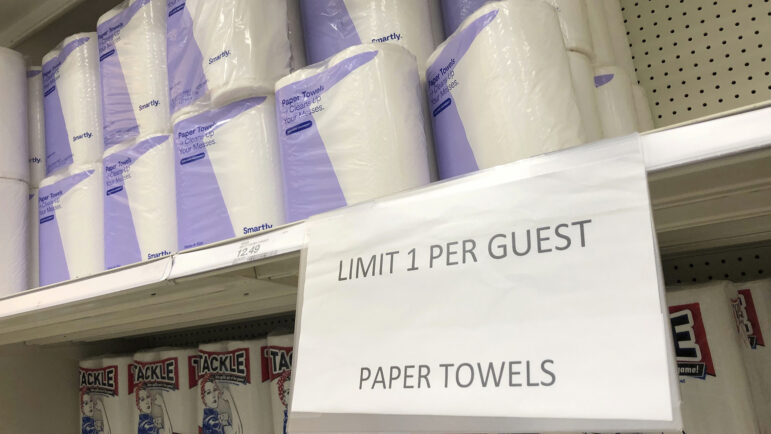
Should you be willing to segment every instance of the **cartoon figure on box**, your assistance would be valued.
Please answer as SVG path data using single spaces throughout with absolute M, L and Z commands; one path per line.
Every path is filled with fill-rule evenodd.
M 240 417 L 232 395 L 227 388 L 223 391 L 211 375 L 212 374 L 208 374 L 202 378 L 200 391 L 202 400 L 204 407 L 201 434 L 244 434 Z
M 276 383 L 277 391 L 280 400 L 283 406 L 283 433 L 287 434 L 288 408 L 290 399 L 291 381 L 291 370 L 285 370 L 279 377 Z
M 137 434 L 170 434 L 174 433 L 171 422 L 163 397 L 162 392 L 153 392 L 147 389 L 146 384 L 139 384 L 136 389 L 135 396 L 136 404 L 139 414 L 137 429 Z
M 82 417 L 81 426 L 81 430 L 82 434 L 111 434 L 109 422 L 107 419 L 107 415 L 101 400 L 93 396 L 86 388 L 82 388 L 80 392 L 80 405 Z

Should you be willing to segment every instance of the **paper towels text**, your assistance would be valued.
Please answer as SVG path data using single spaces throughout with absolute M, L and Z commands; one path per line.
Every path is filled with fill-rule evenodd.
M 432 367 L 426 364 L 394 366 L 361 367 L 358 389 L 380 390 L 397 389 L 445 388 L 530 387 L 549 387 L 556 383 L 556 374 L 554 368 L 554 360 L 545 359 L 539 362 L 523 360 L 477 363 L 464 362 L 460 363 L 442 363 Z

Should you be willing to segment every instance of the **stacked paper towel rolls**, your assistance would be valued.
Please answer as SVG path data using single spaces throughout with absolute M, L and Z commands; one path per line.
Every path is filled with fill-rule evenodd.
M 731 284 L 727 282 L 718 282 L 705 285 L 679 288 L 666 292 L 679 372 L 681 381 L 682 413 L 685 432 L 704 433 L 758 433 L 758 428 L 752 406 L 752 399 L 746 370 L 742 361 L 740 337 L 737 332 L 727 293 Z
M 234 432 L 260 434 L 272 433 L 270 383 L 259 381 L 263 371 L 261 349 L 267 344 L 265 339 L 246 341 L 232 341 L 200 345 L 197 374 L 197 387 L 199 391 L 197 423 L 201 432 Z M 217 362 L 222 359 L 230 361 L 226 364 Z
M 441 0 L 443 22 L 445 35 L 448 37 L 458 28 L 463 20 L 470 15 L 485 3 L 488 0 Z
M 27 87 L 24 61 L 20 53 L 0 47 L 0 84 L 3 90 L 3 101 L 0 107 L 0 169 L 0 201 L 3 209 L 0 213 L 0 276 L 3 276 L 3 283 L 0 287 L 0 296 L 15 293 L 28 288 L 28 273 L 26 256 L 28 251 L 28 182 L 30 178 L 28 139 Z
M 106 356 L 106 357 L 81 361 L 79 365 L 80 387 L 80 416 L 82 432 L 108 432 L 112 434 L 129 434 L 137 432 L 137 426 L 131 424 L 131 404 L 128 392 L 129 366 L 132 362 L 132 356 Z
M 207 0 L 168 0 L 167 4 L 168 12 L 167 29 L 168 71 L 172 118 L 176 119 L 201 109 L 193 103 L 205 104 L 210 98 L 216 106 L 249 96 L 261 96 L 270 93 L 276 80 L 288 73 L 292 62 L 292 52 L 289 35 L 287 2 L 268 0 L 234 0 L 214 2 Z M 295 50 L 297 58 L 302 51 Z M 293 39 L 299 40 L 293 31 Z
M 275 114 L 274 97 L 251 97 L 182 120 L 174 124 L 174 132 L 178 227 L 178 245 L 180 250 L 239 236 L 255 233 L 284 223 L 284 213 L 281 204 L 281 180 Z
M 39 260 L 40 274 L 39 278 L 41 286 L 90 275 L 104 270 L 103 201 L 103 180 L 101 163 L 88 165 L 72 166 L 66 172 L 44 179 L 38 193 L 39 219 Z
M 733 285 L 729 291 L 738 327 L 741 333 L 742 341 L 741 349 L 745 366 L 747 370 L 756 415 L 761 433 L 771 433 L 771 341 L 771 279 L 766 279 Z
M 13 179 L 0 178 L 0 202 L 3 208 L 0 214 L 0 275 L 3 281 L 0 287 L 0 297 L 28 289 L 28 270 L 27 266 L 28 238 L 28 224 L 29 214 L 28 201 L 29 187 L 25 182 Z
M 100 17 L 97 26 L 101 80 L 104 144 L 106 148 L 140 137 L 168 132 L 169 114 L 166 56 L 166 7 L 164 0 L 126 0 L 118 6 Z
M 613 57 L 615 64 L 623 69 L 630 79 L 636 83 L 637 78 L 627 34 L 621 9 L 620 0 L 602 0 L 602 5 L 604 8 L 604 16 L 607 21 L 607 25 Z
M 276 103 L 285 195 L 285 208 L 289 222 L 306 218 L 314 214 L 427 184 L 429 180 L 427 149 L 420 98 L 421 90 L 416 61 L 413 55 L 404 48 L 394 44 L 365 44 L 348 48 L 322 63 L 310 66 L 281 79 L 276 85 Z
M 185 349 L 163 348 L 154 350 L 138 352 L 133 357 L 133 361 L 129 368 L 128 392 L 130 405 L 132 433 L 151 433 L 162 432 L 188 434 L 197 433 L 196 412 L 199 395 L 196 387 L 190 385 L 189 359 L 198 355 L 197 349 Z
M 101 92 L 99 73 L 99 62 L 96 33 L 80 33 L 67 38 L 55 49 L 43 57 L 43 80 L 46 138 L 46 170 L 49 175 L 72 164 L 87 164 L 99 161 L 103 150 L 102 127 Z
M 28 108 L 28 125 L 29 159 L 30 185 L 36 188 L 45 176 L 46 171 L 45 168 L 45 124 L 43 102 L 42 75 L 42 67 L 32 67 L 27 70 Z
M 568 50 L 582 53 L 588 56 L 593 56 L 593 47 L 586 9 L 586 2 L 583 0 L 547 0 L 557 11 L 558 16 L 565 46 Z
M 566 148 L 587 142 L 571 78 L 571 72 L 556 11 L 547 2 L 512 0 L 485 4 L 466 19 L 460 28 L 431 55 L 427 72 L 430 104 L 440 177 L 446 178 L 548 152 Z
M 582 122 L 586 132 L 586 137 L 587 141 L 591 142 L 599 140 L 604 137 L 601 120 L 598 108 L 594 77 L 595 72 L 590 59 L 586 54 L 575 51 L 568 51 L 572 81 Z
M 424 71 L 426 61 L 435 47 L 429 0 L 346 0 L 331 2 L 321 2 L 313 0 L 301 0 L 306 48 L 309 63 L 316 63 L 328 58 L 348 47 L 359 44 L 390 42 L 404 46 L 416 56 L 420 72 Z
M 614 137 L 632 133 L 639 130 L 637 122 L 637 114 L 632 84 L 628 76 L 621 68 L 614 66 L 606 66 L 595 69 L 595 83 L 598 108 L 603 130 L 606 137 Z
M 177 249 L 176 208 L 173 141 L 170 135 L 158 135 L 139 141 L 112 147 L 106 151 L 103 161 L 104 175 L 104 219 L 105 268 L 109 269 L 146 260 L 162 257 L 173 253 Z

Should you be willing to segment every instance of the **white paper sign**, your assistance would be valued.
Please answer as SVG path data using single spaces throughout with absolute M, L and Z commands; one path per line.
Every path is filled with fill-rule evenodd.
M 423 431 L 504 432 L 679 429 L 679 399 L 652 222 L 645 169 L 636 135 L 519 162 L 410 193 L 323 215 L 308 222 L 307 268 L 300 297 L 293 395 L 289 428 L 293 432 L 344 431 Z

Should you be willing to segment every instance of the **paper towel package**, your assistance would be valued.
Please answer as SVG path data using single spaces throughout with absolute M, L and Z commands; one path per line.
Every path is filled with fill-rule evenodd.
M 271 93 L 275 82 L 290 71 L 292 52 L 288 27 L 288 10 L 286 0 L 168 0 L 167 45 L 169 87 L 171 110 L 173 121 L 200 110 L 210 100 L 217 106 L 251 96 L 259 96 Z
M 442 16 L 441 7 L 441 0 L 429 0 L 429 9 L 431 21 L 431 26 L 433 38 L 434 46 L 439 45 L 445 38 Z
M 42 67 L 32 67 L 27 70 L 28 108 L 28 123 L 29 163 L 30 185 L 36 189 L 46 174 L 45 161 L 45 123 L 43 103 L 42 76 Z
M 192 362 L 199 393 L 197 421 L 201 433 L 218 433 L 227 432 L 257 434 L 273 433 L 271 410 L 270 383 L 260 381 L 262 371 L 260 350 L 267 344 L 265 339 L 245 341 L 231 341 L 199 345 L 199 357 Z
M 309 66 L 281 79 L 276 86 L 276 101 L 287 219 L 291 221 L 303 219 L 315 214 L 424 185 L 429 182 L 428 155 L 421 102 L 422 93 L 415 58 L 408 50 L 395 44 L 365 44 L 348 48 L 322 63 Z
M 604 134 L 606 138 L 610 138 L 630 134 L 639 130 L 637 123 L 637 114 L 631 81 L 627 75 L 621 68 L 613 66 L 595 68 L 595 82 L 597 105 Z
M 593 47 L 587 14 L 587 5 L 585 0 L 545 0 L 557 10 L 559 20 L 565 46 L 568 50 L 582 53 L 592 58 L 593 56 Z
M 428 92 L 440 178 L 446 178 L 585 143 L 586 136 L 572 83 L 570 66 L 556 11 L 545 1 L 511 0 L 486 3 L 464 21 L 463 25 L 432 54 L 427 72 Z
M 27 264 L 28 288 L 35 288 L 39 286 L 39 255 L 38 251 L 39 245 L 39 238 L 38 233 L 39 229 L 38 208 L 38 188 L 30 188 L 28 198 L 28 223 L 27 232 L 28 236 L 27 251 Z
M 582 121 L 586 134 L 586 138 L 588 142 L 592 142 L 600 140 L 604 137 L 600 117 L 598 110 L 594 79 L 594 68 L 589 57 L 581 52 L 572 51 L 568 51 L 573 87 Z
M 190 360 L 198 355 L 197 349 L 185 349 L 163 348 L 136 353 L 129 367 L 128 384 L 129 401 L 133 404 L 131 410 L 131 423 L 137 434 L 149 433 L 198 434 L 198 425 L 196 421 L 199 395 L 196 385 L 191 383 L 189 374 Z
M 27 85 L 24 59 L 20 53 L 0 46 L 0 86 L 2 86 L 2 104 L 0 104 L 0 131 L 2 135 L 0 142 L 0 178 L 14 179 L 29 182 L 30 178 L 29 163 L 28 127 Z
M 292 378 L 291 374 L 292 364 L 294 335 L 284 333 L 272 333 L 267 336 L 267 345 L 261 348 L 262 364 L 262 382 L 270 384 L 271 405 L 274 434 L 287 434 L 287 426 L 291 396 L 291 384 Z
M 104 271 L 103 200 L 103 180 L 101 163 L 83 166 L 74 166 L 65 173 L 44 179 L 38 193 L 40 285 L 43 286 Z
M 0 204 L 2 204 L 2 211 L 0 211 L 0 276 L 2 276 L 2 283 L 0 287 L 0 297 L 28 289 L 28 266 L 27 262 L 29 209 L 28 204 L 28 186 L 25 182 L 13 179 L 0 178 Z
M 104 218 L 105 268 L 110 269 L 142 261 L 158 258 L 172 254 L 177 249 L 176 204 L 174 168 L 174 148 L 172 136 L 167 135 L 151 136 L 141 141 L 112 147 L 106 152 L 103 160 L 104 178 Z
M 301 15 L 300 0 L 287 0 L 288 32 L 290 44 L 291 57 L 290 66 L 292 72 L 307 65 L 302 26 L 302 20 Z
M 637 76 L 632 57 L 630 45 L 627 37 L 627 33 L 619 0 L 602 0 L 605 11 L 605 17 L 607 21 L 607 26 L 610 38 L 610 42 L 615 64 L 621 67 L 627 74 L 634 83 L 637 83 Z
M 80 410 L 81 432 L 86 433 L 137 434 L 136 425 L 131 426 L 131 403 L 128 393 L 128 367 L 132 360 L 131 356 L 111 356 L 107 357 L 81 361 L 79 365 Z
M 249 235 L 285 223 L 282 201 L 281 177 L 275 115 L 274 98 L 270 96 L 249 98 L 184 119 L 174 124 L 178 242 L 178 248 L 182 250 L 238 236 Z
M 768 340 L 771 335 L 771 279 L 734 284 L 729 292 L 742 342 L 743 361 L 747 370 L 756 415 L 761 433 L 766 434 L 771 433 L 771 351 Z
M 714 283 L 668 290 L 666 295 L 675 348 L 675 355 L 680 378 L 681 406 L 684 428 L 686 433 L 713 434 L 733 433 L 738 434 L 758 433 L 746 371 L 742 361 L 740 336 L 737 331 L 727 291 L 732 283 L 726 282 Z
M 103 151 L 101 92 L 99 72 L 99 60 L 96 33 L 80 33 L 67 38 L 55 49 L 44 56 L 42 69 L 43 79 L 45 122 L 46 170 L 47 177 L 72 164 L 76 165 L 92 163 L 99 161 Z
M 435 47 L 429 4 L 428 0 L 335 0 L 331 1 L 301 0 L 306 51 L 309 64 L 320 62 L 348 47 L 360 44 L 391 42 L 405 47 L 415 56 L 421 73 L 425 70 L 426 61 Z
M 458 28 L 465 18 L 470 15 L 485 3 L 488 0 L 441 0 L 442 13 L 443 19 L 444 31 L 447 38 Z
M 642 132 L 651 130 L 655 128 L 647 96 L 644 88 L 638 84 L 634 84 L 632 87 L 637 121 L 638 129 Z
M 594 54 L 593 62 L 595 66 L 611 66 L 616 64 L 606 12 L 604 2 L 606 0 L 586 0 L 586 6 L 587 16 L 592 42 L 592 50 Z
M 140 137 L 168 132 L 169 124 L 168 81 L 166 62 L 166 8 L 164 0 L 124 0 L 121 4 L 99 17 L 97 25 L 101 81 L 104 144 L 106 148 Z

